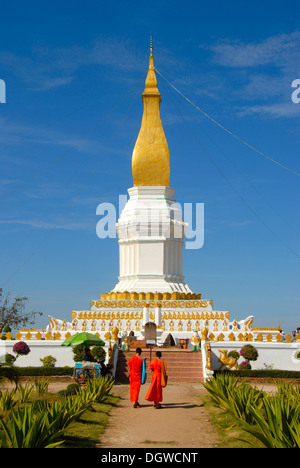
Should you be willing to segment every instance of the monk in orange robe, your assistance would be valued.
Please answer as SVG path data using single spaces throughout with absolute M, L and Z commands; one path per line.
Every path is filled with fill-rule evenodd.
M 159 350 L 156 354 L 156 359 L 151 361 L 149 367 L 152 372 L 151 384 L 147 393 L 145 399 L 149 401 L 153 401 L 153 406 L 156 408 L 161 408 L 160 402 L 163 400 L 162 390 L 164 385 L 165 387 L 167 378 L 166 375 L 166 366 L 165 362 L 161 360 L 161 353 Z
M 137 409 L 140 405 L 138 401 L 140 389 L 142 381 L 142 368 L 143 360 L 141 357 L 142 349 L 137 347 L 136 351 L 136 355 L 130 358 L 128 362 L 128 365 L 130 373 L 130 401 L 134 403 L 133 407 Z

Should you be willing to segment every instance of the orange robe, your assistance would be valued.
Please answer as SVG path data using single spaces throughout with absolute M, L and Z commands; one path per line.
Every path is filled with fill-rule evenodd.
M 156 402 L 161 402 L 163 399 L 162 393 L 161 376 L 161 362 L 159 359 L 155 359 L 150 362 L 149 368 L 153 371 L 151 381 L 151 383 L 145 398 L 146 400 Z
M 137 356 L 134 356 L 129 359 L 128 364 L 129 369 L 130 373 L 130 398 L 131 402 L 137 402 L 138 400 L 142 379 L 142 366 L 143 360 Z

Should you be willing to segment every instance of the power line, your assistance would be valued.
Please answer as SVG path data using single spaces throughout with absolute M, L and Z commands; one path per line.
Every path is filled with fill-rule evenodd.
M 188 102 L 210 120 L 221 128 L 233 137 L 262 156 L 266 158 L 288 171 L 300 177 L 300 173 L 297 172 L 291 169 L 277 161 L 273 159 L 264 153 L 248 143 L 229 130 L 210 116 L 195 104 L 189 99 L 171 83 L 155 68 L 155 70 L 168 84 Z
M 275 209 L 273 205 L 270 202 L 255 186 L 250 180 L 237 166 L 218 144 L 199 123 L 198 120 L 194 119 L 194 120 L 200 127 L 202 131 L 218 149 L 232 166 L 248 183 L 257 194 L 263 199 L 274 212 L 299 238 L 300 234 L 295 229 L 282 215 L 279 211 Z M 173 98 L 170 95 L 171 99 Z M 168 92 L 167 89 L 166 92 Z
M 200 141 L 197 135 L 188 123 L 177 106 L 171 97 L 175 106 L 179 112 L 183 120 L 193 135 L 196 141 L 210 160 L 221 175 L 227 183 L 239 198 L 247 207 L 263 226 L 283 245 L 291 252 L 297 257 L 300 258 L 300 255 L 295 251 L 278 236 L 266 223 L 256 212 L 234 186 L 224 173 L 211 155 L 206 149 Z

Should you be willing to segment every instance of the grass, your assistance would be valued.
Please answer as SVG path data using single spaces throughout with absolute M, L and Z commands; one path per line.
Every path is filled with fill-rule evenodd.
M 116 406 L 120 398 L 112 394 L 102 396 L 104 401 L 96 401 L 95 397 L 88 408 L 85 409 L 81 416 L 71 422 L 71 424 L 64 431 L 61 438 L 64 442 L 60 447 L 65 448 L 93 448 L 98 445 L 108 423 L 111 409 Z M 40 407 L 42 409 L 47 404 L 56 404 L 60 401 L 64 401 L 64 398 L 57 393 L 49 393 L 43 385 L 40 387 L 31 388 L 30 396 L 28 392 L 29 387 L 23 386 L 21 392 L 15 393 L 14 406 L 21 411 L 28 409 L 35 411 L 37 415 Z M 10 406 L 7 401 L 3 397 L 12 393 L 5 390 L 2 395 L 3 408 L 0 407 L 0 417 L 6 422 L 11 417 Z M 0 435 L 4 435 L 4 427 L 2 427 Z M 1 445 L 1 436 L 0 438 L 0 447 Z
M 254 446 L 257 448 L 261 448 L 261 444 L 255 438 L 248 434 L 236 424 L 236 419 L 231 416 L 230 413 L 226 412 L 212 403 L 209 396 L 202 396 L 201 398 L 205 407 L 209 414 L 211 424 L 213 425 L 219 437 L 218 448 L 250 448 Z
M 65 443 L 60 447 L 65 448 L 95 448 L 99 443 L 99 441 L 105 430 L 105 429 L 109 422 L 109 417 L 111 410 L 118 402 L 119 398 L 111 395 L 105 403 L 93 403 L 92 408 L 86 411 L 79 420 L 73 423 L 65 432 L 64 437 Z
M 300 389 L 291 382 L 287 383 L 276 382 L 276 391 L 268 394 L 246 384 L 244 380 L 239 383 L 233 377 L 226 374 L 220 374 L 203 384 L 208 393 L 209 402 L 216 407 L 219 420 L 217 425 L 221 427 L 225 416 L 227 425 L 232 419 L 232 425 L 223 430 L 230 432 L 234 427 L 240 434 L 234 436 L 239 442 L 248 443 L 255 447 L 276 448 L 300 448 Z M 227 442 L 223 436 L 223 444 Z

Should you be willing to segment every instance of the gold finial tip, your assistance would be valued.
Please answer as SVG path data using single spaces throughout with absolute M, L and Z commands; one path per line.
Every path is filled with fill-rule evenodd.
M 150 53 L 152 56 L 153 52 L 153 37 L 151 32 L 150 45 Z

